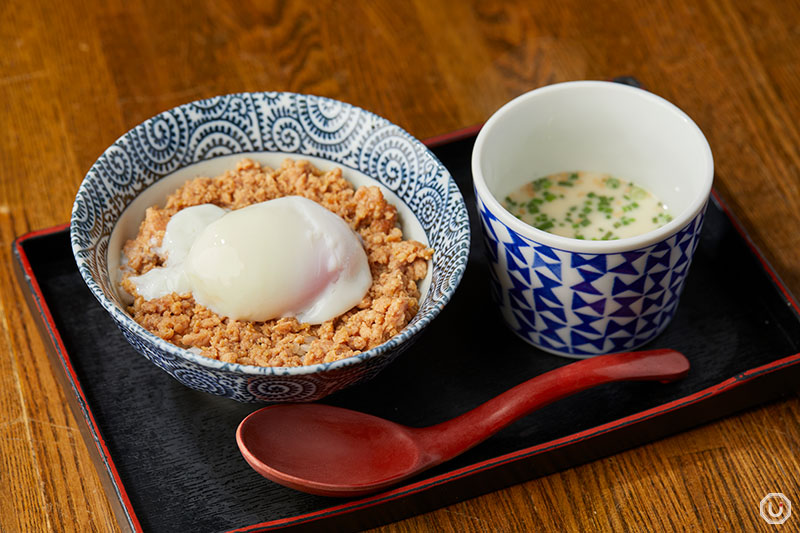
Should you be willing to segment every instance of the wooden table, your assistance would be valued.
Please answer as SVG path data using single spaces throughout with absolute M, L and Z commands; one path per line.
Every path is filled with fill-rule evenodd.
M 524 91 L 553 82 L 635 75 L 652 91 L 672 101 L 693 117 L 709 139 L 716 161 L 716 187 L 795 296 L 800 294 L 800 9 L 800 3 L 781 0 L 545 1 L 390 1 L 240 2 L 236 0 L 167 2 L 3 0 L 0 11 L 0 344 L 0 531 L 113 531 L 118 529 L 87 452 L 12 271 L 10 242 L 22 233 L 68 221 L 74 194 L 86 170 L 107 145 L 135 124 L 163 110 L 191 100 L 236 91 L 283 90 L 319 94 L 350 102 L 390 119 L 421 139 L 484 121 L 498 106 Z M 800 400 L 795 396 L 628 452 L 380 528 L 384 531 L 688 530 L 775 530 L 758 516 L 759 501 L 769 492 L 784 492 L 799 510 L 781 531 L 800 528 Z

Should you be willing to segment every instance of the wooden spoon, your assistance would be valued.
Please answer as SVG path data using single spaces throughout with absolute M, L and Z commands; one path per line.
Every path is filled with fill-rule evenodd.
M 243 420 L 237 429 L 237 443 L 244 458 L 256 471 L 271 480 L 294 489 L 318 495 L 348 497 L 363 495 L 386 488 L 463 453 L 535 409 L 578 392 L 603 384 L 620 381 L 645 380 L 668 382 L 684 377 L 689 369 L 689 362 L 680 352 L 665 349 L 598 356 L 572 363 L 535 377 L 505 392 L 470 411 L 455 418 L 429 427 L 415 428 L 400 425 L 378 417 L 346 409 L 320 404 L 285 404 L 271 406 L 255 411 Z

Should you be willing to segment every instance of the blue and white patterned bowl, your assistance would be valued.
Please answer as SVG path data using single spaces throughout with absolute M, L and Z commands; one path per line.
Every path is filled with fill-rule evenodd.
M 507 325 L 522 339 L 547 352 L 575 358 L 632 350 L 654 339 L 669 323 L 675 313 L 697 243 L 713 179 L 713 160 L 710 148 L 698 126 L 676 106 L 644 90 L 611 82 L 579 81 L 552 85 L 531 91 L 507 103 L 488 120 L 476 139 L 472 161 L 472 172 L 487 254 L 491 267 L 493 296 Z M 558 236 L 535 228 L 516 218 L 497 201 L 531 180 L 554 173 L 575 171 L 605 172 L 629 180 L 653 192 L 670 207 L 675 219 L 665 225 L 642 235 L 609 241 L 587 241 Z
M 466 268 L 470 244 L 469 220 L 463 198 L 448 171 L 421 142 L 381 117 L 348 104 L 321 97 L 288 93 L 243 93 L 217 97 L 186 104 L 164 112 L 131 129 L 104 152 L 89 170 L 77 193 L 71 217 L 71 243 L 80 274 L 96 298 L 109 313 L 133 348 L 181 383 L 195 389 L 245 402 L 297 402 L 317 400 L 338 390 L 373 377 L 412 344 L 422 330 L 436 317 L 452 296 Z M 127 314 L 115 288 L 113 272 L 123 239 L 116 226 L 136 226 L 143 217 L 143 208 L 156 197 L 163 198 L 183 182 L 171 185 L 173 179 L 215 174 L 207 170 L 237 160 L 240 154 L 260 160 L 288 157 L 305 158 L 319 164 L 342 167 L 346 178 L 380 185 L 399 213 L 406 234 L 426 241 L 435 251 L 418 313 L 401 333 L 374 349 L 341 361 L 302 367 L 260 367 L 221 362 L 182 349 L 145 330 Z

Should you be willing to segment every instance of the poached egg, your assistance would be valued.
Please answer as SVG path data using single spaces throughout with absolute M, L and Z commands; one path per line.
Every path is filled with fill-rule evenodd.
M 177 212 L 169 221 L 158 255 L 166 259 L 163 266 L 130 278 L 140 295 L 149 300 L 175 292 L 181 294 L 191 292 L 196 301 L 219 315 L 238 320 L 263 321 L 281 317 L 296 317 L 301 323 L 320 324 L 342 314 L 360 302 L 371 286 L 372 280 L 365 250 L 359 237 L 342 218 L 313 201 L 299 196 L 288 196 L 229 211 L 211 204 L 190 207 Z

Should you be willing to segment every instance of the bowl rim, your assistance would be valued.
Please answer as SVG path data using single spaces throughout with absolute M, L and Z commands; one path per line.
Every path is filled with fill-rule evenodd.
M 350 103 L 319 95 L 286 91 L 247 91 L 222 94 L 187 102 L 162 111 L 134 125 L 105 148 L 87 171 L 79 186 L 70 216 L 70 245 L 81 276 L 94 296 L 110 315 L 120 329 L 124 329 L 170 355 L 216 371 L 257 376 L 275 376 L 280 377 L 327 373 L 375 359 L 412 340 L 440 313 L 453 296 L 463 278 L 468 262 L 469 254 L 458 254 L 455 258 L 456 264 L 446 289 L 439 292 L 441 299 L 416 321 L 417 315 L 396 335 L 372 349 L 339 360 L 311 365 L 291 366 L 260 366 L 226 362 L 200 355 L 162 339 L 142 326 L 108 297 L 90 274 L 91 270 L 87 259 L 79 255 L 86 249 L 78 247 L 74 236 L 78 230 L 74 222 L 77 212 L 78 200 L 86 191 L 91 176 L 97 172 L 98 164 L 109 152 L 118 143 L 147 122 L 160 118 L 177 109 L 185 108 L 215 99 L 227 99 L 244 96 L 259 95 L 275 95 L 298 96 L 342 105 L 374 119 L 382 126 L 392 126 L 415 147 L 428 155 L 447 178 L 447 192 L 454 197 L 456 203 L 464 213 L 466 224 L 464 239 L 468 250 L 471 246 L 471 234 L 468 210 L 462 194 L 451 173 L 428 146 L 401 127 L 381 116 Z M 346 164 L 333 161 L 338 166 L 358 171 L 379 183 L 377 179 L 362 170 L 353 168 Z M 183 167 L 171 171 L 138 192 L 131 201 L 151 186 Z M 263 150 L 238 153 L 242 154 L 276 153 Z M 428 267 L 432 269 L 435 263 L 431 260 Z M 207 158 L 202 161 L 214 160 L 217 156 Z M 297 153 L 297 158 L 308 155 Z M 432 284 L 428 293 L 434 289 Z
M 662 241 L 679 232 L 704 210 L 712 188 L 714 176 L 714 165 L 713 154 L 707 139 L 697 124 L 679 107 L 662 97 L 643 89 L 616 82 L 595 80 L 578 80 L 545 85 L 519 95 L 506 103 L 491 115 L 477 135 L 471 158 L 471 168 L 476 197 L 495 217 L 522 237 L 565 252 L 584 254 L 615 254 L 642 249 Z M 487 138 L 492 134 L 492 130 L 505 116 L 518 112 L 518 108 L 528 101 L 553 91 L 615 91 L 625 93 L 649 102 L 678 117 L 696 137 L 705 158 L 704 164 L 703 181 L 700 192 L 683 212 L 665 225 L 641 234 L 614 240 L 583 240 L 557 235 L 534 227 L 518 219 L 507 210 L 490 190 L 484 178 L 481 166 L 481 154 Z

